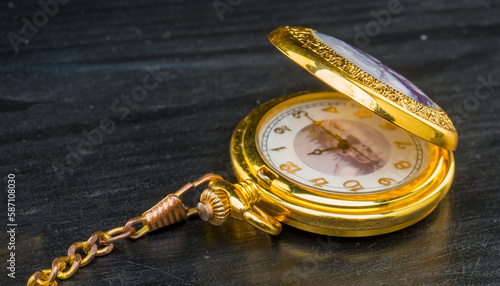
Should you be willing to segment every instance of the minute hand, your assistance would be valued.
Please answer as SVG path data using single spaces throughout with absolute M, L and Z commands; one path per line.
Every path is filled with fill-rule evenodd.
M 339 144 L 345 144 L 349 147 L 353 149 L 353 150 L 361 155 L 376 166 L 380 168 L 380 166 L 379 165 L 364 154 L 351 145 L 348 141 L 344 139 L 337 134 L 335 134 L 330 131 L 323 126 L 320 121 L 316 121 L 313 119 L 307 114 L 305 116 L 314 123 L 314 125 L 319 127 L 328 134 L 334 138 L 339 141 Z
M 351 148 L 358 153 L 364 157 L 372 163 L 379 168 L 381 168 L 381 166 L 380 166 L 375 162 L 368 157 L 364 154 L 362 153 L 354 147 L 349 143 L 348 143 L 350 148 Z

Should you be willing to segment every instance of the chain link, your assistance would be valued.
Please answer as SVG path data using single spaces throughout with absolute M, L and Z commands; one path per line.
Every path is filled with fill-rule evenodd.
M 97 256 L 103 256 L 109 254 L 113 249 L 116 242 L 126 238 L 137 239 L 143 236 L 148 232 L 167 225 L 184 220 L 189 216 L 196 214 L 196 210 L 188 210 L 182 203 L 179 197 L 188 191 L 210 181 L 223 179 L 220 176 L 212 174 L 206 174 L 193 183 L 189 183 L 184 186 L 175 193 L 169 195 L 152 208 L 140 216 L 130 219 L 124 226 L 111 229 L 105 232 L 99 231 L 93 233 L 87 241 L 77 242 L 70 245 L 66 256 L 55 258 L 52 263 L 52 268 L 37 271 L 28 279 L 27 286 L 35 286 L 58 285 L 56 278 L 62 280 L 70 278 L 77 272 L 79 268 L 87 265 Z M 133 226 L 142 223 L 142 228 L 136 230 Z M 84 259 L 76 250 L 81 250 L 85 255 Z M 168 217 L 175 219 L 168 220 L 164 219 Z M 100 249 L 98 244 L 102 246 Z
M 125 226 L 114 228 L 105 232 L 101 231 L 96 232 L 86 241 L 73 243 L 68 249 L 67 256 L 55 258 L 52 263 L 52 268 L 38 271 L 31 276 L 27 284 L 29 286 L 58 285 L 56 278 L 62 280 L 70 278 L 76 273 L 79 268 L 87 265 L 97 256 L 102 256 L 110 253 L 113 249 L 115 243 L 121 240 L 132 236 L 137 231 L 132 225 L 145 221 L 145 216 L 141 216 L 132 219 L 127 222 Z M 75 252 L 80 249 L 87 255 L 82 259 L 81 255 Z M 98 242 L 103 248 L 98 249 Z

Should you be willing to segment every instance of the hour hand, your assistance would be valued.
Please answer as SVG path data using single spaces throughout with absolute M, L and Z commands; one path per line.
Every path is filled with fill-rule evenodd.
M 316 149 L 312 152 L 307 154 L 310 155 L 320 155 L 324 152 L 338 149 L 341 147 L 337 146 L 334 146 L 336 147 L 332 147 L 324 149 Z

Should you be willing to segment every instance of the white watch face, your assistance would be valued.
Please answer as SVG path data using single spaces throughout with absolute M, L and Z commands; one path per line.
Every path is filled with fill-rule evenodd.
M 270 117 L 265 118 L 257 134 L 257 143 L 259 151 L 266 161 L 274 170 L 295 183 L 326 192 L 350 194 L 356 193 L 363 194 L 376 193 L 404 185 L 417 176 L 428 164 L 429 152 L 428 143 L 418 138 L 373 114 L 358 104 L 347 100 L 326 99 L 306 102 L 291 106 Z

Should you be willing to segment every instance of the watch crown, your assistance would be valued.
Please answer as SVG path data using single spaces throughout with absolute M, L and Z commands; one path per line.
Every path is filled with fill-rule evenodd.
M 230 207 L 229 196 L 225 191 L 216 189 L 217 190 L 209 189 L 204 190 L 200 197 L 200 201 L 197 206 L 198 214 L 202 220 L 207 221 L 214 225 L 218 226 L 223 224 L 227 219 L 229 215 L 230 211 Z

